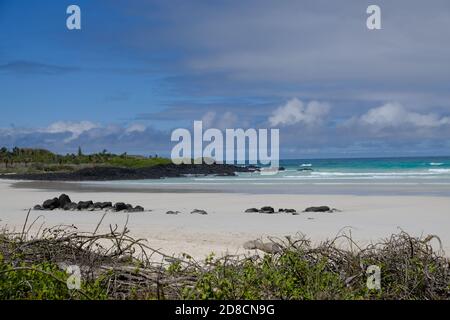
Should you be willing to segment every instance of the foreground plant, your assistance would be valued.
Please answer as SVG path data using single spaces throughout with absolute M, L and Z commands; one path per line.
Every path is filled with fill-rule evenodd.
M 93 233 L 79 233 L 75 227 L 61 226 L 44 230 L 34 237 L 30 237 L 24 226 L 23 232 L 18 234 L 4 231 L 0 238 L 0 299 L 450 299 L 449 261 L 441 250 L 435 251 L 431 244 L 437 237 L 416 238 L 402 232 L 380 242 L 361 248 L 347 236 L 343 235 L 314 247 L 310 241 L 303 237 L 280 239 L 271 239 L 281 249 L 275 254 L 263 254 L 255 251 L 253 255 L 216 257 L 212 255 L 199 263 L 189 256 L 171 257 L 151 248 L 143 239 L 132 239 L 126 226 L 121 230 L 111 226 L 109 233 L 97 234 L 101 221 Z M 367 287 L 367 269 L 371 265 L 381 269 L 381 290 L 372 290 Z M 80 271 L 80 286 L 74 289 L 68 285 L 71 275 L 66 272 L 67 266 L 76 266 Z M 349 245 L 343 247 L 342 239 Z

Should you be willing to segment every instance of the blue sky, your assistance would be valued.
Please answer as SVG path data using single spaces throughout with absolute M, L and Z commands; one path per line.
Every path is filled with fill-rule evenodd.
M 194 120 L 203 120 L 207 126 L 222 128 L 280 128 L 281 156 L 292 158 L 369 156 L 450 155 L 450 3 L 444 0 L 422 1 L 416 0 L 376 1 L 382 10 L 382 30 L 370 31 L 365 26 L 367 6 L 373 2 L 357 0 L 337 1 L 272 1 L 262 0 L 232 1 L 192 1 L 170 0 L 153 1 L 61 0 L 20 1 L 0 0 L 0 145 L 43 147 L 59 152 L 75 152 L 79 145 L 88 151 L 110 151 L 169 155 L 171 146 L 170 131 L 178 127 L 191 127 Z M 71 4 L 79 5 L 82 12 L 82 31 L 69 31 L 66 27 L 66 7 Z

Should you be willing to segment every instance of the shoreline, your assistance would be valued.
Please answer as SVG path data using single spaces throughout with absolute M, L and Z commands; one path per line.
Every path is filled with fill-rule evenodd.
M 250 172 L 254 169 L 250 167 L 227 164 L 219 164 L 215 163 L 209 164 L 178 164 L 171 163 L 169 164 L 159 164 L 151 166 L 139 167 L 107 166 L 97 166 L 81 168 L 74 171 L 23 173 L 10 173 L 0 174 L 0 179 L 9 179 L 14 176 L 14 180 L 41 181 L 55 181 L 59 182 L 64 181 L 70 182 L 87 181 L 119 181 L 130 180 L 153 179 L 157 180 L 166 178 L 181 177 L 192 175 L 199 175 L 206 176 L 210 175 L 223 176 L 235 176 L 237 172 Z
M 13 189 L 33 189 L 49 191 L 82 192 L 144 193 L 218 193 L 241 194 L 267 194 L 276 195 L 280 194 L 301 195 L 331 195 L 376 196 L 418 196 L 441 197 L 450 197 L 450 183 L 431 183 L 427 184 L 422 182 L 398 183 L 383 182 L 335 183 L 326 182 L 306 183 L 283 183 L 269 184 L 264 182 L 249 184 L 234 183 L 231 179 L 228 183 L 206 182 L 202 183 L 196 182 L 180 182 L 173 179 L 171 183 L 166 181 L 174 178 L 169 178 L 164 181 L 152 181 L 148 183 L 144 181 L 63 181 L 33 181 L 6 179 L 0 180 L 0 183 L 9 183 Z
M 273 237 L 281 238 L 303 234 L 315 243 L 334 238 L 341 231 L 350 232 L 355 241 L 362 245 L 382 239 L 402 230 L 414 236 L 434 234 L 440 237 L 446 255 L 450 254 L 449 214 L 450 198 L 435 196 L 395 196 L 279 194 L 265 194 L 210 192 L 190 192 L 186 190 L 150 192 L 147 190 L 131 191 L 103 189 L 71 190 L 66 189 L 69 185 L 73 187 L 73 183 L 65 184 L 58 191 L 45 189 L 45 183 L 39 188 L 24 187 L 16 188 L 11 186 L 14 181 L 0 181 L 0 192 L 3 196 L 0 213 L 1 225 L 18 230 L 22 229 L 28 208 L 65 192 L 75 201 L 122 201 L 136 205 L 140 205 L 151 212 L 135 213 L 117 213 L 111 212 L 106 215 L 99 231 L 107 231 L 109 225 L 117 225 L 122 228 L 128 219 L 128 227 L 135 237 L 146 239 L 151 246 L 160 249 L 171 256 L 187 253 L 198 259 L 203 259 L 213 251 L 219 256 L 225 254 L 246 254 L 242 244 L 248 241 Z M 32 229 L 37 230 L 43 222 L 44 227 L 50 227 L 62 224 L 67 225 L 74 225 L 81 231 L 93 231 L 105 212 L 101 211 L 88 212 L 54 210 L 56 211 L 31 211 L 29 221 L 37 220 Z M 255 207 L 272 206 L 276 208 L 293 208 L 300 212 L 307 207 L 326 205 L 343 211 L 332 213 L 302 213 L 298 215 L 276 214 L 244 213 L 247 208 Z M 198 215 L 189 213 L 195 209 L 207 210 L 208 215 Z M 170 210 L 181 212 L 177 215 L 169 215 L 165 213 Z

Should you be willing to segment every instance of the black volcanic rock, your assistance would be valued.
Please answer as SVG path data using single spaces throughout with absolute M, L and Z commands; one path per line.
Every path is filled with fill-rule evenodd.
M 102 203 L 103 202 L 95 202 L 93 205 L 95 209 L 101 209 Z
M 130 209 L 128 208 L 130 207 L 126 204 L 122 202 L 119 202 L 114 204 L 114 210 L 117 211 L 122 211 Z
M 59 197 L 59 207 L 64 208 L 66 204 L 70 203 L 72 202 L 70 198 L 70 197 L 65 194 L 61 194 Z
M 93 204 L 94 208 L 95 209 L 109 209 L 113 207 L 112 202 L 96 202 Z
M 58 198 L 52 198 L 54 199 L 49 199 L 45 201 L 44 202 L 42 206 L 44 209 L 49 210 L 53 210 L 59 208 L 60 205 L 59 200 Z
M 275 211 L 274 208 L 269 206 L 264 206 L 266 207 L 262 207 L 259 211 L 261 213 L 267 213 L 271 214 L 276 212 Z
M 86 210 L 90 208 L 91 207 L 93 207 L 93 201 L 80 201 L 79 203 L 78 201 L 77 209 L 80 210 Z
M 127 210 L 130 212 L 143 212 L 144 210 L 144 208 L 143 207 L 138 205 L 138 206 L 135 207 Z
M 122 202 L 117 202 L 113 208 L 112 202 L 94 202 L 90 200 L 88 201 L 71 202 L 70 197 L 65 194 L 61 194 L 59 198 L 55 198 L 46 200 L 42 205 L 38 205 L 34 206 L 34 210 L 47 210 L 62 209 L 68 211 L 80 210 L 87 211 L 108 210 L 133 212 L 142 212 L 146 210 L 143 207 L 138 205 L 134 207 L 130 204 L 126 204 Z
M 172 164 L 166 164 L 143 168 L 102 167 L 86 168 L 74 172 L 52 173 L 24 174 L 13 175 L 15 180 L 52 181 L 103 181 L 124 180 L 157 179 L 173 177 L 180 177 L 188 175 L 215 175 L 234 176 L 238 172 L 250 172 L 254 170 L 250 167 L 246 167 L 224 164 L 214 164 L 210 165 L 204 164 L 182 164 L 178 165 Z M 11 179 L 10 175 L 0 175 L 0 178 L 4 178 Z
M 67 210 L 73 211 L 78 209 L 78 204 L 73 202 L 69 202 L 71 203 L 66 203 L 62 208 L 67 211 L 69 211 Z
M 246 213 L 256 213 L 260 211 L 256 208 L 248 208 L 250 209 L 246 209 L 245 212 Z
M 317 207 L 309 207 L 304 210 L 304 212 L 331 212 L 331 208 L 327 206 L 319 206 Z
M 204 210 L 198 209 L 194 209 L 191 213 L 192 214 L 196 214 L 205 215 L 209 214 Z

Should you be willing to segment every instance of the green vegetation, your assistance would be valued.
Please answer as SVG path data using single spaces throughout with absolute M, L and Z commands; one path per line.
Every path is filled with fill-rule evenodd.
M 171 159 L 161 158 L 153 158 L 149 159 L 147 158 L 131 157 L 129 156 L 125 157 L 119 156 L 121 157 L 114 157 L 108 160 L 107 163 L 109 165 L 118 167 L 137 168 L 149 167 L 151 166 L 163 164 L 167 164 L 171 163 Z
M 10 150 L 4 147 L 0 149 L 0 173 L 30 173 L 53 172 L 68 172 L 80 169 L 85 167 L 100 166 L 111 166 L 131 168 L 137 168 L 148 167 L 161 164 L 166 164 L 170 163 L 170 159 L 156 157 L 151 157 L 147 158 L 142 156 L 127 155 L 126 153 L 119 155 L 113 154 L 104 150 L 100 153 L 96 153 L 87 155 L 83 154 L 81 148 L 79 148 L 77 154 L 73 154 L 59 155 L 43 149 L 17 148 Z
M 83 282 L 79 290 L 69 290 L 67 283 L 70 276 L 55 264 L 45 262 L 27 266 L 23 264 L 16 266 L 4 262 L 0 255 L 0 299 L 5 300 L 20 299 L 25 300 L 58 300 L 77 299 L 81 300 L 90 299 L 107 299 L 106 291 L 101 285 L 101 281 L 96 281 L 88 283 Z
M 335 244 L 337 240 L 347 240 L 354 246 L 351 239 L 343 236 L 314 247 L 306 238 L 279 240 L 275 241 L 280 251 L 274 254 L 264 254 L 257 252 L 249 256 L 228 256 L 217 258 L 212 255 L 199 263 L 186 254 L 180 258 L 171 257 L 151 248 L 143 241 L 131 237 L 127 228 L 119 233 L 116 227 L 108 234 L 81 234 L 69 227 L 48 228 L 29 240 L 27 234 L 9 234 L 5 232 L 0 237 L 0 299 L 301 299 L 450 299 L 450 278 L 449 261 L 443 253 L 434 251 L 430 243 L 437 237 L 416 238 L 402 232 L 376 244 L 351 250 L 340 249 Z M 68 276 L 60 266 L 65 265 L 78 265 L 82 271 L 81 289 L 69 290 L 66 284 Z M 381 268 L 381 290 L 368 289 L 366 271 L 371 264 Z M 167 261 L 161 267 L 161 261 Z

